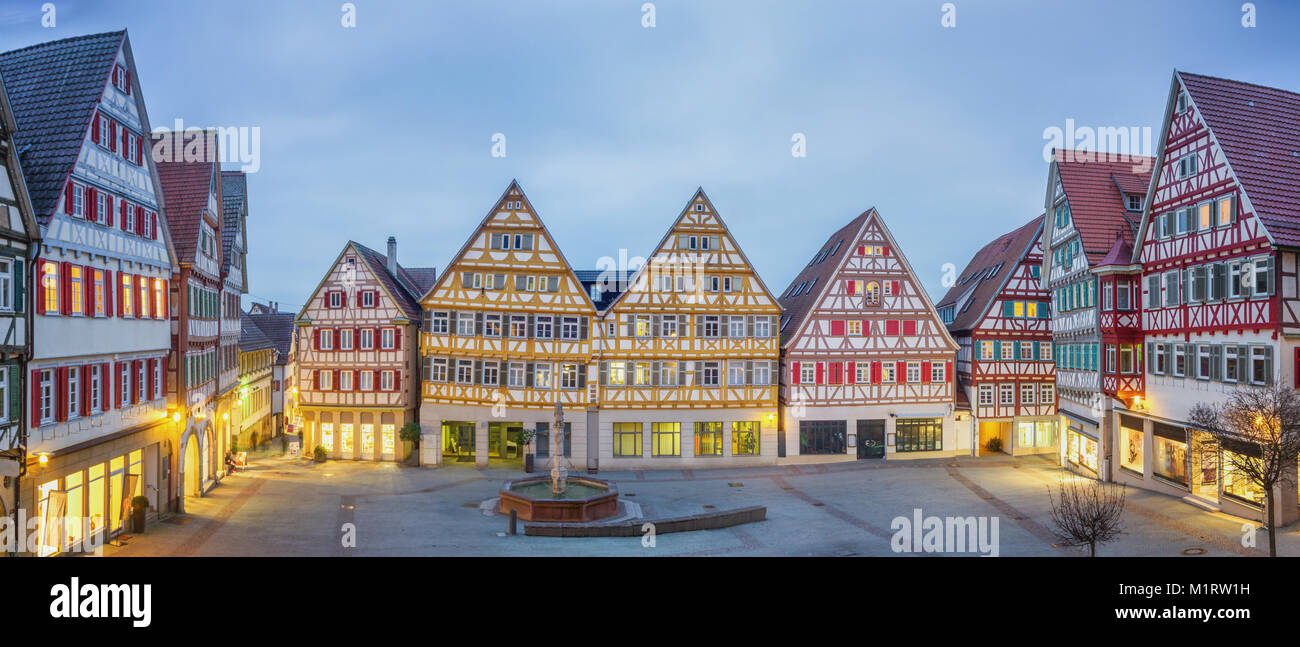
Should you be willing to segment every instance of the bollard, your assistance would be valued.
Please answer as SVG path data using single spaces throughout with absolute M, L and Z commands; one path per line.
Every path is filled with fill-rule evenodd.
M 517 511 L 513 509 L 510 510 L 509 526 L 509 530 L 508 534 L 514 536 L 517 532 L 517 522 L 518 518 Z

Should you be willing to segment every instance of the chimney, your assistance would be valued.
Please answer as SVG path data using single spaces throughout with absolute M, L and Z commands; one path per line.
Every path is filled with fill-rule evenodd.
M 389 236 L 387 243 L 387 269 L 390 274 L 396 275 L 397 271 L 397 243 L 395 237 Z

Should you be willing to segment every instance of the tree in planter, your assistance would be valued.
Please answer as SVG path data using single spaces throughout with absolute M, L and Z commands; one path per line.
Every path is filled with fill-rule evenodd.
M 399 439 L 412 445 L 413 449 L 412 454 L 417 456 L 421 439 L 421 429 L 417 423 L 413 422 L 407 422 L 399 431 Z
M 530 460 L 535 460 L 535 447 L 533 452 L 529 452 L 528 448 L 532 446 L 536 438 L 537 434 L 536 428 L 525 428 L 520 429 L 518 433 L 518 445 L 524 453 L 525 471 L 531 471 L 529 463 Z
M 1110 543 L 1123 532 L 1122 517 L 1126 493 L 1124 485 L 1105 484 L 1092 479 L 1062 476 L 1056 496 L 1052 495 L 1052 487 L 1048 487 L 1049 499 L 1051 506 L 1051 518 L 1056 527 L 1057 533 L 1065 545 L 1089 547 L 1091 557 L 1095 557 L 1098 544 Z
M 1214 459 L 1221 462 L 1227 471 L 1263 492 L 1264 500 L 1264 521 L 1268 531 L 1270 556 L 1277 557 L 1275 529 L 1275 489 L 1282 484 L 1291 484 L 1291 473 L 1300 458 L 1300 397 L 1295 390 L 1283 385 L 1263 388 L 1240 387 L 1230 392 L 1226 401 L 1216 405 L 1200 402 L 1191 409 L 1188 420 L 1193 426 L 1214 438 L 1213 449 L 1205 446 L 1201 451 L 1215 453 Z
M 994 436 L 987 441 L 985 446 L 990 452 L 994 453 L 1003 452 L 1003 443 L 1000 437 Z
M 313 451 L 313 458 L 315 462 L 322 463 L 326 461 L 327 457 L 327 453 L 325 448 L 321 445 L 316 445 Z

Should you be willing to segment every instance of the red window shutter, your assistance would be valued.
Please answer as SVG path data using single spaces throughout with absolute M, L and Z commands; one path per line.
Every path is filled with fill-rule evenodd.
M 912 336 L 916 335 L 917 327 L 917 322 L 914 320 L 904 320 L 903 323 L 903 334 L 906 336 Z
M 828 370 L 829 374 L 828 379 L 828 383 L 834 385 L 842 384 L 842 364 L 839 362 L 830 362 L 828 365 Z
M 103 402 L 101 406 L 102 410 L 106 412 L 114 408 L 114 403 L 111 397 L 112 390 L 111 387 L 111 363 L 103 363 L 100 368 L 101 370 L 101 376 L 100 380 L 101 386 L 101 398 Z
M 117 122 L 110 120 L 109 123 L 109 147 L 110 151 L 116 152 L 118 148 L 118 133 Z
M 354 391 L 360 391 L 360 378 L 361 370 L 353 370 L 352 373 L 353 380 L 352 381 L 352 386 Z
M 400 327 L 396 327 L 393 329 L 394 335 L 394 348 L 398 350 L 402 349 L 402 335 L 403 329 Z
M 68 181 L 65 190 L 65 214 L 71 214 L 74 212 L 74 182 Z
M 130 70 L 123 69 L 122 73 L 124 74 L 124 85 L 126 89 L 126 94 L 129 96 L 131 93 L 131 74 Z
M 897 361 L 896 372 L 896 383 L 906 383 L 907 365 L 906 361 Z
M 114 407 L 123 401 L 121 397 L 124 386 L 122 382 L 122 367 L 126 362 L 115 362 L 113 365 L 113 372 L 112 381 L 114 385 L 113 392 L 113 401 Z
M 93 317 L 95 312 L 94 305 L 94 277 L 95 267 L 87 265 L 82 267 L 83 298 L 83 313 L 88 317 Z
M 872 361 L 870 369 L 871 384 L 879 384 L 881 381 L 882 370 L 881 372 L 881 362 L 877 361 Z
M 360 328 L 353 328 L 351 332 L 353 336 L 353 342 L 352 346 L 354 350 L 359 350 L 360 346 Z
M 104 293 L 105 303 L 104 308 L 106 317 L 110 317 L 114 316 L 114 284 L 114 274 L 112 270 L 105 269 L 104 272 Z
M 949 360 L 945 362 L 945 382 L 952 382 L 952 372 L 951 374 L 952 366 L 952 362 L 953 361 Z
M 871 324 L 870 320 L 864 319 L 861 322 L 861 330 L 863 336 L 869 336 L 871 333 L 870 323 Z
M 136 140 L 137 146 L 137 153 L 138 155 L 137 162 L 140 166 L 144 166 L 145 162 L 143 152 L 143 142 L 144 140 L 142 136 Z
M 60 273 L 60 287 L 59 291 L 60 309 L 61 314 L 68 315 L 71 311 L 70 282 L 70 274 L 71 264 L 66 262 L 59 263 Z
M 930 374 L 930 369 L 931 365 L 930 361 L 922 361 L 921 368 L 921 383 L 929 383 L 931 375 Z
M 857 248 L 857 255 L 861 256 L 866 254 L 865 245 L 858 245 Z
M 56 421 L 64 421 L 67 419 L 68 401 L 68 371 L 67 367 L 59 367 L 56 371 L 56 391 L 57 393 L 55 417 Z
M 115 86 L 119 84 L 119 72 L 120 66 L 114 65 L 112 72 L 112 82 Z
M 885 323 L 885 329 L 886 335 L 893 336 L 897 336 L 899 333 L 899 320 L 887 320 Z
M 91 135 L 92 140 L 97 143 L 100 141 L 100 117 L 97 110 L 92 116 Z
M 313 334 L 312 349 L 318 351 L 320 350 L 320 330 L 321 329 L 317 328 L 313 330 Z
M 154 240 L 158 239 L 157 213 L 150 211 L 150 238 Z
M 398 371 L 394 371 L 393 391 L 401 391 L 401 370 L 396 370 Z
M 38 257 L 34 263 L 33 279 L 35 283 L 36 300 L 35 307 L 37 314 L 45 314 L 46 288 L 43 271 L 45 260 Z
M 382 390 L 381 376 L 382 372 L 378 370 L 374 370 L 372 373 L 372 385 L 371 390 L 373 391 Z
M 138 378 L 143 360 L 133 360 L 132 365 L 133 387 L 133 403 L 140 403 L 143 398 L 143 384 Z
M 817 385 L 821 385 L 825 383 L 825 362 L 817 362 L 815 370 L 815 382 Z
M 340 384 L 339 380 L 340 370 L 333 370 L 331 389 L 334 390 L 339 390 Z
M 142 235 L 142 224 L 145 218 L 145 209 L 141 206 L 136 206 L 136 219 L 134 225 L 135 229 L 131 233 L 138 235 Z
M 892 286 L 891 291 L 894 296 L 897 296 L 901 294 L 900 285 L 900 281 L 894 280 L 896 281 L 891 281 Z
M 80 374 L 81 386 L 80 390 L 81 404 L 81 415 L 86 416 L 90 415 L 92 407 L 91 392 L 90 388 L 92 365 L 84 365 L 80 367 Z
M 40 426 L 41 420 L 41 411 L 40 384 L 41 370 L 32 370 L 30 379 L 31 385 L 31 427 L 36 428 Z
M 891 254 L 891 248 L 887 245 L 883 247 L 883 255 L 886 256 L 890 256 Z
M 151 358 L 147 360 L 147 383 L 148 387 L 146 393 L 146 399 L 154 392 L 156 387 L 155 382 L 155 366 L 158 361 L 158 358 Z
M 844 384 L 852 384 L 856 383 L 856 362 L 850 361 L 846 363 L 845 377 Z
M 790 382 L 792 385 L 796 385 L 800 384 L 800 362 L 791 362 L 791 378 Z
M 832 320 L 830 323 L 831 336 L 843 336 L 845 333 L 845 322 L 842 320 Z
M 97 218 L 97 212 L 98 204 L 97 197 L 98 191 L 88 186 L 85 190 L 85 203 L 84 214 L 88 219 L 93 220 Z

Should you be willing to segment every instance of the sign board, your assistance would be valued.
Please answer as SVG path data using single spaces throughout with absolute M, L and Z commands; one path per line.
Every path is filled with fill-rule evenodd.
M 296 440 L 288 442 L 288 455 L 295 457 L 299 455 L 300 442 Z

